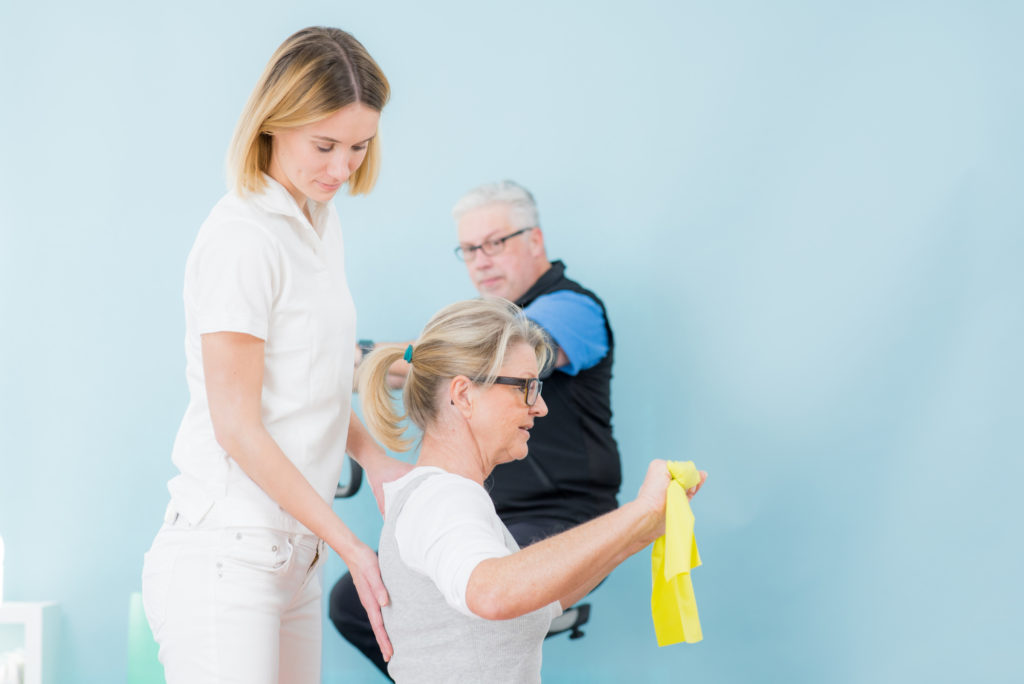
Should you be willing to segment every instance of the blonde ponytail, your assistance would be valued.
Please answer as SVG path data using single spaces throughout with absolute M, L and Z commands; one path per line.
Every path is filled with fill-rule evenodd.
M 399 415 L 395 409 L 395 398 L 387 382 L 388 369 L 404 355 L 404 347 L 397 345 L 379 345 L 360 363 L 358 388 L 364 420 L 368 429 L 386 448 L 398 452 L 405 452 L 410 446 L 413 440 L 403 438 L 405 429 L 401 424 L 406 418 L 405 414 Z
M 406 354 L 406 347 L 399 345 L 378 346 L 363 362 L 360 368 L 359 390 L 366 424 L 373 435 L 390 450 L 402 452 L 409 449 L 413 440 L 402 438 L 405 430 L 401 423 L 407 419 L 423 431 L 437 418 L 443 383 L 457 376 L 463 376 L 485 385 L 492 383 L 503 365 L 507 351 L 516 344 L 528 344 L 536 354 L 539 368 L 544 369 L 553 356 L 546 334 L 513 303 L 496 296 L 456 302 L 434 315 L 412 347 L 409 371 L 403 387 L 403 401 L 406 413 L 401 415 L 395 410 L 394 397 L 387 384 L 388 368 Z

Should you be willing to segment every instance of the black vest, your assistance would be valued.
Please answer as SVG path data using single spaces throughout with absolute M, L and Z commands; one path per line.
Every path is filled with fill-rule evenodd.
M 564 276 L 565 266 L 561 261 L 556 261 L 516 303 L 523 308 L 542 295 L 567 290 L 586 295 L 599 305 L 604 316 L 609 348 L 607 354 L 597 365 L 571 376 L 556 370 L 544 379 L 542 394 L 549 410 L 548 416 L 536 420 L 528 443 L 529 453 L 525 459 L 497 466 L 486 484 L 501 519 L 507 523 L 538 518 L 555 518 L 574 525 L 618 507 L 616 497 L 621 484 L 621 464 L 611 425 L 610 385 L 615 344 L 604 305 L 596 295 Z

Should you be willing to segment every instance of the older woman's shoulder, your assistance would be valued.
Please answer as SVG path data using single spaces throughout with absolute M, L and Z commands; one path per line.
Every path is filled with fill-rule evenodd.
M 385 508 L 389 509 L 400 497 L 405 500 L 403 508 L 422 509 L 456 509 L 469 505 L 476 507 L 483 504 L 493 512 L 493 505 L 486 491 L 479 483 L 457 474 L 432 466 L 418 466 L 398 479 L 383 485 L 385 497 Z

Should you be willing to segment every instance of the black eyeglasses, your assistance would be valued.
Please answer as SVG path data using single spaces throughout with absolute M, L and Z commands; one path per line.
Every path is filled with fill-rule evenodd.
M 541 394 L 543 382 L 538 378 L 518 378 L 503 376 L 498 376 L 492 381 L 496 384 L 508 385 L 518 387 L 523 390 L 524 400 L 527 406 L 531 407 L 535 405 Z M 474 381 L 484 383 L 485 379 L 478 379 Z
M 465 244 L 461 244 L 454 249 L 455 255 L 461 260 L 467 262 L 472 262 L 481 251 L 488 256 L 493 256 L 503 251 L 506 241 L 533 229 L 533 227 L 526 227 L 499 238 L 491 239 L 477 245 Z

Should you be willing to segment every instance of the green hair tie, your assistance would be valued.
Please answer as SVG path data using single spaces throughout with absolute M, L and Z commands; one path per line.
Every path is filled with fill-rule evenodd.
M 411 364 L 412 362 L 413 351 L 413 347 L 410 343 L 406 349 L 403 357 L 405 361 Z

